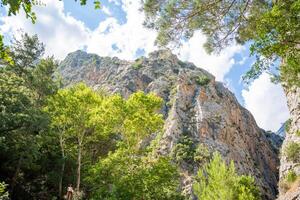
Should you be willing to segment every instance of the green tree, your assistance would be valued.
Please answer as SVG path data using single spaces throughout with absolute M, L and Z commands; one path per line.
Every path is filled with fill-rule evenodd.
M 134 154 L 127 149 L 122 148 L 113 153 L 109 154 L 108 157 L 102 160 L 91 169 L 91 173 L 87 180 L 90 184 L 92 192 L 90 199 L 106 199 L 125 200 L 138 199 L 151 200 L 168 199 L 170 200 L 183 199 L 180 194 L 179 189 L 179 174 L 176 166 L 171 164 L 170 159 L 166 158 L 167 157 L 152 158 L 145 156 Z
M 32 176 L 41 166 L 38 162 L 41 157 L 40 146 L 39 142 L 43 131 L 47 128 L 49 120 L 46 114 L 42 109 L 44 105 L 46 97 L 55 93 L 60 84 L 54 79 L 54 72 L 57 67 L 57 63 L 51 58 L 42 58 L 44 48 L 36 36 L 30 37 L 24 33 L 21 40 L 15 40 L 10 48 L 9 56 L 12 62 L 2 62 L 0 70 L 0 86 L 1 90 L 0 97 L 0 135 L 1 139 L 0 144 L 2 150 L 0 154 L 1 160 L 1 173 L 6 174 L 7 180 L 12 198 L 18 193 L 13 191 L 17 187 L 19 193 L 30 191 L 22 183 L 26 182 L 30 183 L 34 182 L 37 175 Z
M 6 183 L 0 182 L 0 199 L 3 200 L 9 200 L 9 195 L 7 189 L 6 191 L 6 186 L 8 185 L 4 184 Z
M 83 152 L 91 139 L 94 138 L 94 134 L 105 134 L 102 132 L 97 131 L 97 124 L 92 123 L 94 117 L 95 117 L 96 112 L 93 111 L 102 104 L 102 97 L 84 84 L 80 83 L 70 88 L 59 90 L 55 95 L 50 97 L 49 100 L 48 106 L 46 109 L 48 112 L 50 114 L 53 126 L 59 130 L 59 138 L 63 161 L 65 158 L 65 139 L 68 138 L 74 139 L 72 141 L 71 147 L 74 145 L 77 150 L 77 180 L 76 187 L 77 191 L 80 191 L 81 174 L 82 162 L 82 158 Z M 61 193 L 61 185 L 62 180 L 60 180 L 60 195 Z M 64 163 L 62 169 L 62 173 L 64 173 Z
M 162 114 L 158 113 L 162 105 L 163 101 L 161 98 L 152 93 L 146 94 L 140 91 L 135 93 L 131 95 L 125 103 L 125 117 L 122 122 L 121 133 L 123 137 L 123 140 L 127 147 L 128 148 L 133 148 L 138 149 L 140 141 L 153 133 L 160 131 L 164 123 Z
M 91 188 L 92 192 L 90 199 L 168 199 L 181 199 L 179 188 L 179 175 L 176 166 L 171 164 L 170 160 L 165 157 L 149 157 L 147 148 L 141 146 L 141 142 L 153 133 L 157 133 L 161 131 L 163 123 L 163 118 L 161 114 L 158 114 L 162 104 L 162 99 L 153 94 L 145 94 L 142 92 L 133 93 L 127 100 L 118 101 L 113 107 L 109 106 L 105 109 L 112 112 L 108 115 L 103 111 L 97 113 L 104 113 L 106 121 L 113 116 L 117 123 L 115 123 L 116 131 L 120 137 L 115 151 L 109 153 L 106 158 L 102 159 L 90 168 L 90 173 L 86 180 Z M 115 118 L 118 114 L 122 117 Z
M 300 18 L 299 14 L 300 10 L 300 0 L 278 0 L 274 1 L 266 0 L 256 0 L 252 1 L 248 0 L 239 1 L 235 0 L 223 0 L 219 1 L 201 0 L 186 1 L 184 0 L 146 0 L 144 4 L 144 9 L 147 17 L 145 21 L 145 26 L 158 30 L 157 43 L 164 46 L 171 42 L 176 44 L 186 38 L 190 38 L 196 30 L 201 30 L 208 38 L 205 46 L 208 52 L 218 52 L 223 48 L 235 41 L 242 44 L 248 41 L 252 42 L 251 49 L 251 53 L 257 55 L 257 61 L 249 72 L 243 77 L 247 80 L 258 77 L 262 72 L 267 71 L 269 74 L 274 72 L 273 66 L 278 59 L 283 60 L 280 69 L 280 74 L 276 73 L 274 74 L 277 79 L 282 81 L 288 86 L 295 85 L 299 87 L 300 61 L 299 44 L 300 46 Z
M 210 163 L 203 168 L 199 170 L 194 183 L 193 187 L 195 194 L 199 199 L 208 200 L 256 200 L 260 199 L 260 194 L 258 189 L 255 185 L 254 179 L 249 176 L 239 176 L 236 174 L 235 169 L 233 162 L 232 161 L 228 167 L 224 161 L 223 161 L 219 153 L 214 153 L 213 157 Z

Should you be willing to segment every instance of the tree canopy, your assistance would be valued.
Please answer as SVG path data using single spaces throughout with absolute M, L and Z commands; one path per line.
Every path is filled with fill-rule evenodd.
M 300 86 L 300 55 L 299 51 L 300 39 L 300 15 L 300 0 L 278 0 L 274 1 L 266 0 L 219 0 L 221 1 L 199 0 L 188 1 L 182 0 L 146 0 L 143 7 L 146 14 L 145 26 L 153 29 L 158 30 L 157 43 L 163 46 L 174 43 L 178 44 L 185 39 L 192 37 L 195 31 L 200 30 L 207 36 L 207 41 L 205 47 L 208 52 L 218 52 L 225 47 L 234 42 L 242 44 L 246 42 L 250 41 L 252 45 L 250 49 L 252 54 L 257 56 L 257 62 L 253 65 L 251 69 L 243 78 L 248 81 L 259 76 L 263 72 L 267 72 L 272 74 L 279 80 L 283 82 L 288 86 L 296 85 Z M 282 60 L 279 74 L 273 67 L 278 59 Z
M 197 197 L 202 200 L 257 200 L 261 199 L 259 190 L 255 185 L 254 179 L 252 177 L 243 175 L 241 176 L 237 175 L 233 162 L 232 161 L 228 167 L 222 159 L 219 153 L 214 153 L 212 160 L 204 167 L 198 171 L 198 175 L 196 176 L 194 186 L 193 184 L 194 191 Z

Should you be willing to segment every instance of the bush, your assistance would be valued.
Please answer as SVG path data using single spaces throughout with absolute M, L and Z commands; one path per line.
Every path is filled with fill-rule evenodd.
M 288 133 L 289 132 L 292 120 L 290 119 L 288 119 L 285 123 L 284 125 L 286 133 L 287 132 Z
M 136 59 L 132 66 L 133 68 L 137 70 L 143 67 L 142 61 L 144 61 L 140 58 L 138 59 Z
M 250 176 L 239 176 L 235 171 L 235 167 L 232 161 L 228 167 L 224 161 L 223 161 L 219 153 L 214 153 L 213 157 L 209 164 L 203 168 L 199 170 L 197 175 L 193 186 L 194 192 L 198 199 L 205 200 L 257 200 L 261 199 L 259 190 L 255 184 L 254 178 Z
M 171 163 L 169 157 L 164 157 L 154 158 L 133 154 L 129 151 L 123 149 L 119 149 L 114 153 L 109 154 L 107 158 L 101 160 L 90 170 L 90 174 L 86 180 L 89 183 L 92 193 L 89 199 L 102 199 L 125 200 L 129 199 L 144 200 L 153 200 L 157 199 L 170 200 L 184 200 L 178 189 L 180 185 L 180 176 L 176 166 Z
M 211 155 L 207 147 L 206 148 L 203 144 L 199 144 L 195 151 L 194 156 L 194 160 L 195 162 L 203 164 L 208 162 L 210 160 L 211 156 Z
M 211 156 L 211 155 L 207 147 L 206 148 L 203 144 L 195 145 L 193 141 L 190 137 L 186 136 L 182 136 L 179 140 L 178 142 L 173 149 L 172 153 L 172 157 L 174 158 L 177 163 L 185 162 L 187 163 L 191 163 L 196 162 L 194 163 L 202 164 L 206 163 L 210 160 Z
M 178 142 L 175 146 L 172 152 L 172 156 L 173 156 L 176 162 L 180 163 L 184 161 L 185 162 L 189 163 L 193 162 L 196 148 L 191 138 L 187 136 L 184 136 L 180 138 Z
M 280 188 L 285 192 L 289 190 L 293 185 L 298 178 L 298 177 L 294 171 L 293 170 L 289 170 L 284 179 L 280 180 L 279 185 Z
M 296 181 L 297 177 L 296 173 L 292 170 L 289 170 L 285 178 L 288 183 L 292 183 Z
M 300 145 L 300 144 L 295 142 L 291 142 L 286 146 L 285 151 L 285 156 L 286 156 L 288 161 L 297 162 L 299 161 Z
M 297 130 L 295 134 L 300 137 L 300 130 Z
M 7 186 L 8 185 L 3 182 L 0 182 L 0 200 L 9 200 L 9 193 L 8 193 L 6 188 Z
M 205 75 L 201 75 L 197 77 L 195 81 L 197 81 L 195 82 L 201 86 L 204 86 L 208 84 L 210 81 L 210 79 Z

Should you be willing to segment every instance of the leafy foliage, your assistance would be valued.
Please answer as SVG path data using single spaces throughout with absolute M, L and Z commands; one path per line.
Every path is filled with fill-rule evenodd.
M 106 158 L 102 159 L 98 163 L 91 167 L 89 176 L 85 179 L 92 188 L 92 193 L 90 199 L 177 199 L 181 199 L 180 192 L 178 192 L 179 182 L 179 175 L 176 166 L 172 165 L 167 157 L 149 157 L 147 150 L 140 147 L 140 142 L 151 134 L 160 131 L 163 123 L 162 116 L 156 113 L 162 104 L 162 100 L 153 94 L 146 95 L 142 92 L 137 92 L 130 96 L 127 101 L 122 101 L 122 105 L 117 109 L 124 110 L 120 113 L 124 113 L 118 122 L 118 131 L 122 137 L 118 142 L 118 149 L 108 154 Z
M 136 59 L 132 66 L 133 68 L 137 70 L 143 67 L 142 59 L 140 58 L 138 59 Z
M 289 132 L 292 121 L 292 119 L 289 119 L 285 122 L 284 127 L 286 132 L 288 133 Z
M 259 191 L 255 185 L 254 179 L 249 176 L 238 176 L 235 171 L 235 167 L 232 161 L 228 167 L 222 159 L 219 153 L 214 153 L 213 157 L 210 163 L 205 166 L 204 168 L 199 170 L 193 187 L 195 194 L 199 199 L 208 200 L 233 200 L 237 199 L 252 200 L 256 200 L 260 199 L 260 195 Z
M 0 182 L 0 199 L 3 200 L 9 200 L 9 194 L 7 190 L 6 192 L 6 186 L 8 185 L 4 184 L 6 183 Z
M 194 155 L 196 151 L 196 148 L 193 141 L 187 136 L 182 136 L 184 137 L 180 138 L 178 142 L 173 149 L 172 153 L 175 160 L 175 161 L 180 163 L 184 161 L 185 162 L 189 163 L 193 162 L 194 158 Z
M 203 164 L 207 163 L 210 159 L 211 158 L 211 154 L 208 149 L 207 147 L 202 144 L 198 144 L 198 145 L 195 151 L 194 156 L 194 161 L 199 164 Z
M 52 125 L 59 130 L 61 130 L 60 137 L 61 143 L 65 141 L 66 139 L 71 140 L 70 145 L 77 150 L 77 187 L 77 191 L 80 191 L 81 176 L 82 156 L 86 146 L 91 140 L 96 139 L 102 136 L 107 133 L 104 131 L 97 131 L 103 128 L 101 123 L 93 123 L 93 118 L 98 117 L 94 111 L 96 109 L 101 105 L 102 101 L 102 97 L 93 91 L 93 90 L 82 83 L 78 84 L 69 88 L 60 90 L 54 95 L 49 98 L 48 103 L 46 109 L 51 117 Z M 61 148 L 65 148 L 62 146 L 65 144 L 61 144 Z
M 202 144 L 200 144 L 196 145 L 191 138 L 185 135 L 180 138 L 178 142 L 175 146 L 172 151 L 172 156 L 175 160 L 176 162 L 180 163 L 185 162 L 191 164 L 195 162 L 199 164 L 203 164 L 209 161 L 210 157 L 210 153 L 206 147 Z
M 242 44 L 248 41 L 253 42 L 250 49 L 252 54 L 257 56 L 257 60 L 249 72 L 245 74 L 244 80 L 248 81 L 257 77 L 265 71 L 274 74 L 277 80 L 284 82 L 286 86 L 290 87 L 293 85 L 299 86 L 300 66 L 299 60 L 300 60 L 299 46 L 300 36 L 299 31 L 300 29 L 299 24 L 300 0 L 294 0 L 262 1 L 258 0 L 250 1 L 220 1 L 198 0 L 193 1 L 173 0 L 146 0 L 144 4 L 144 10 L 146 14 L 145 26 L 159 31 L 156 42 L 160 45 L 165 46 L 169 43 L 173 43 L 177 44 L 186 39 L 192 37 L 195 31 L 200 30 L 209 38 L 204 46 L 208 52 L 218 52 L 222 49 L 235 41 Z M 279 74 L 274 67 L 279 58 L 282 60 Z
M 292 170 L 288 171 L 288 172 L 285 178 L 288 183 L 292 183 L 296 181 L 297 177 L 296 173 Z
M 298 178 L 298 177 L 294 170 L 289 170 L 283 179 L 281 179 L 279 183 L 279 187 L 285 192 L 289 190 L 296 182 Z
M 299 162 L 300 148 L 300 144 L 299 144 L 296 142 L 292 142 L 288 143 L 284 150 L 284 152 L 286 156 L 288 161 L 297 162 Z
M 205 75 L 200 75 L 202 76 L 198 76 L 196 79 L 196 83 L 200 85 L 200 86 L 204 86 L 207 85 L 210 81 L 210 79 Z
M 24 33 L 21 40 L 14 40 L 8 54 L 11 59 L 10 62 L 4 61 L 1 63 L 0 76 L 0 86 L 1 90 L 0 97 L 0 137 L 2 138 L 0 142 L 1 151 L 0 155 L 1 161 L 1 175 L 6 177 L 6 182 L 10 184 L 9 191 L 12 199 L 27 198 L 34 198 L 31 195 L 41 188 L 45 187 L 44 182 L 39 181 L 44 174 L 44 168 L 48 165 L 47 161 L 41 162 L 43 156 L 41 149 L 43 145 L 42 134 L 47 130 L 49 122 L 48 116 L 42 109 L 45 104 L 45 99 L 56 92 L 60 84 L 55 78 L 55 71 L 57 67 L 56 61 L 52 58 L 42 58 L 44 47 L 38 40 L 36 36 L 31 37 Z M 37 194 L 36 199 L 41 194 Z M 31 185 L 34 187 L 27 187 Z
M 152 158 L 140 155 L 134 154 L 125 149 L 119 149 L 93 167 L 91 171 L 92 173 L 89 177 L 89 181 L 93 191 L 91 199 L 132 199 L 143 199 L 147 200 L 158 199 L 182 199 L 178 191 L 179 183 L 179 175 L 176 167 L 171 164 L 169 159 L 164 157 Z

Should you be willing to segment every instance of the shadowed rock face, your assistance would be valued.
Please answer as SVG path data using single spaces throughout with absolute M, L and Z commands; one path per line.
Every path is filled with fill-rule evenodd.
M 141 58 L 134 62 L 123 61 L 116 58 L 101 57 L 81 51 L 77 51 L 68 55 L 61 65 L 61 72 L 67 84 L 83 81 L 96 89 L 100 88 L 115 93 L 120 93 L 125 97 L 138 90 L 142 90 L 146 92 L 153 92 L 162 97 L 165 101 L 162 111 L 166 120 L 163 134 L 158 151 L 162 154 L 169 154 L 182 136 L 187 134 L 195 144 L 203 144 L 211 151 L 219 151 L 227 161 L 233 160 L 237 169 L 240 174 L 249 174 L 255 177 L 257 183 L 260 187 L 265 199 L 275 199 L 277 193 L 278 169 L 279 165 L 278 150 L 281 144 L 281 138 L 270 134 L 259 128 L 250 112 L 240 106 L 233 94 L 220 83 L 215 81 L 214 77 L 206 71 L 195 66 L 191 63 L 184 63 L 169 51 L 157 51 L 150 54 L 148 58 Z M 182 188 L 184 193 L 191 194 L 192 177 L 196 172 L 199 166 L 195 163 L 182 163 L 181 167 L 182 177 Z M 209 78 L 207 82 L 203 81 L 203 77 Z

